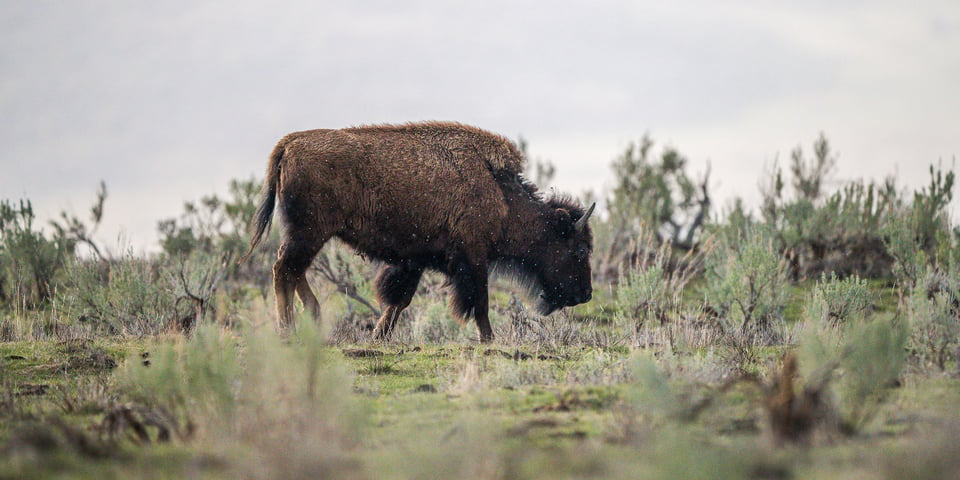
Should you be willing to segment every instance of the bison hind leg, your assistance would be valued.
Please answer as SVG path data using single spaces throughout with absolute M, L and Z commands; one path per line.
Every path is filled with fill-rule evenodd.
M 374 338 L 378 340 L 388 339 L 401 313 L 410 303 L 415 293 L 424 269 L 419 265 L 406 263 L 394 265 L 388 265 L 382 268 L 378 274 L 375 283 L 378 300 L 385 306 L 384 310 L 373 332 Z
M 312 291 L 306 278 L 305 274 L 300 277 L 300 279 L 296 286 L 296 290 L 297 294 L 304 306 L 311 314 L 314 318 L 319 319 L 320 317 L 320 305 L 318 300 Z
M 293 326 L 294 310 L 294 291 L 299 296 L 305 307 L 315 318 L 319 319 L 320 306 L 306 279 L 306 272 L 322 244 L 295 242 L 288 240 L 281 247 L 278 253 L 278 259 L 273 268 L 274 276 L 274 286 L 276 297 L 278 316 L 278 326 L 282 331 Z

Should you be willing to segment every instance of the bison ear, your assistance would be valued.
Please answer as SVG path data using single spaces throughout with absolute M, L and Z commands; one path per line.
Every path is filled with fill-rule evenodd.
M 554 227 L 561 236 L 561 237 L 566 238 L 570 236 L 575 230 L 575 225 L 568 210 L 564 208 L 556 208 L 554 211 L 555 214 L 552 220 Z

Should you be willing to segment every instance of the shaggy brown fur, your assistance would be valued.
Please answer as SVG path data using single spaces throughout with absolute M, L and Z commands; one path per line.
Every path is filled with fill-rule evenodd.
M 520 176 L 524 159 L 515 145 L 501 136 L 457 123 L 429 122 L 398 125 L 365 126 L 338 130 L 312 130 L 289 134 L 278 143 L 270 158 L 251 245 L 251 252 L 269 226 L 277 197 L 286 230 L 273 273 L 280 327 L 290 327 L 293 318 L 292 301 L 294 290 L 313 315 L 319 315 L 319 304 L 306 281 L 305 271 L 326 241 L 336 236 L 368 257 L 387 263 L 375 279 L 379 300 L 386 306 L 374 332 L 377 338 L 387 338 L 402 310 L 408 306 L 424 269 L 431 268 L 449 276 L 453 288 L 452 309 L 457 318 L 475 317 L 482 342 L 494 338 L 488 319 L 487 276 L 492 268 L 517 277 L 536 295 L 542 313 L 588 301 L 592 293 L 589 259 L 593 239 L 587 220 L 594 206 L 587 211 L 567 197 L 542 199 L 536 189 Z

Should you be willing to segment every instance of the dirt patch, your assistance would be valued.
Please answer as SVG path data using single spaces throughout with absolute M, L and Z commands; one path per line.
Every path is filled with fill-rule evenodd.
M 27 367 L 27 372 L 42 373 L 65 373 L 98 371 L 100 372 L 112 370 L 118 366 L 118 362 L 109 354 L 104 350 L 97 348 L 93 348 L 85 351 L 71 350 L 77 353 L 71 353 L 65 361 L 58 361 L 54 363 L 44 364 Z
M 494 349 L 487 349 L 483 352 L 485 356 L 500 356 L 506 359 L 517 361 L 524 360 L 528 360 L 533 358 L 533 356 L 527 353 L 516 350 L 512 353 L 507 352 L 502 350 Z
M 96 346 L 92 340 L 88 339 L 73 339 L 57 342 L 56 348 L 68 357 L 66 361 L 57 365 L 57 369 L 63 371 L 92 370 L 111 370 L 117 367 L 118 363 L 111 355 L 101 348 Z
M 435 352 L 430 355 L 430 357 L 435 358 L 453 358 L 454 354 L 449 350 L 445 348 L 440 348 Z
M 562 438 L 582 440 L 587 438 L 588 435 L 586 431 L 580 430 L 576 430 L 568 432 L 555 432 L 548 435 L 552 438 Z
M 72 339 L 70 340 L 61 341 L 57 343 L 57 349 L 63 353 L 70 355 L 78 355 L 88 351 L 96 349 L 91 339 Z
M 45 395 L 49 389 L 49 385 L 45 384 L 20 384 L 14 394 L 14 396 L 18 397 L 23 396 L 38 396 Z
M 534 355 L 515 349 L 513 353 L 497 349 L 489 348 L 484 351 L 484 356 L 499 356 L 509 360 L 520 361 L 535 359 L 542 361 L 561 361 L 566 359 L 556 355 L 540 354 Z
M 437 393 L 437 388 L 430 384 L 422 384 L 413 389 L 413 393 Z
M 538 406 L 532 409 L 533 413 L 552 412 L 570 412 L 576 410 L 601 410 L 618 401 L 617 395 L 602 394 L 597 392 L 572 390 L 566 390 L 556 395 L 556 402 Z
M 527 435 L 532 430 L 540 428 L 557 428 L 560 424 L 558 421 L 552 418 L 537 418 L 522 423 L 511 428 L 507 431 L 507 435 L 511 437 L 517 437 Z
M 42 423 L 38 422 L 31 422 L 18 425 L 13 428 L 11 435 L 5 444 L 0 448 L 0 452 L 10 455 L 21 455 L 27 457 L 55 454 L 59 452 L 72 452 L 87 458 L 101 459 L 118 456 L 119 450 L 110 442 L 105 442 L 76 427 L 69 424 L 58 418 L 51 418 Z
M 380 357 L 384 355 L 384 352 L 378 350 L 366 349 L 344 349 L 342 351 L 343 355 L 349 358 L 369 358 Z
M 65 365 L 64 370 L 70 371 L 73 370 L 111 370 L 117 367 L 117 362 L 107 353 L 100 349 L 94 349 L 89 351 L 72 356 Z
M 535 357 L 541 361 L 562 361 L 567 360 L 567 358 L 555 355 L 539 354 Z

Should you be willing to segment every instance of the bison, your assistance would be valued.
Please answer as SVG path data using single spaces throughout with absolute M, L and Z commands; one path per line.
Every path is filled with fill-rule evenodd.
M 515 277 L 529 290 L 542 314 L 589 301 L 592 293 L 590 261 L 592 236 L 588 221 L 595 204 L 586 209 L 569 197 L 556 194 L 546 199 L 521 175 L 523 157 L 514 143 L 499 135 L 459 123 L 426 122 L 293 132 L 280 140 L 270 156 L 248 255 L 256 248 L 270 224 L 277 198 L 285 230 L 273 272 L 280 330 L 292 326 L 294 291 L 315 317 L 319 317 L 319 304 L 304 275 L 318 252 L 329 239 L 336 236 L 364 256 L 384 263 L 375 280 L 377 298 L 385 308 L 374 330 L 375 339 L 387 339 L 400 314 L 409 304 L 425 268 L 444 273 L 452 287 L 451 309 L 459 320 L 474 316 L 483 343 L 494 337 L 488 317 L 488 273 L 495 270 Z

